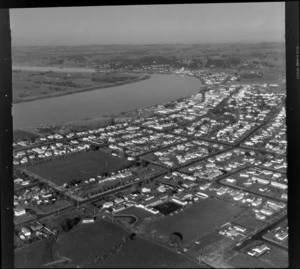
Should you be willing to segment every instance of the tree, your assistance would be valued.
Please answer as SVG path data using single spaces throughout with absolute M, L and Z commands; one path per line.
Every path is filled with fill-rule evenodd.
M 91 143 L 90 148 L 92 151 L 98 151 L 100 147 L 98 146 L 100 145 L 92 144 Z
M 173 194 L 173 193 L 172 189 L 168 189 L 167 188 L 166 193 L 168 196 L 172 196 Z
M 183 238 L 182 234 L 178 232 L 174 232 L 170 235 L 169 240 L 170 245 L 172 245 L 177 246 L 175 247 L 181 246 Z

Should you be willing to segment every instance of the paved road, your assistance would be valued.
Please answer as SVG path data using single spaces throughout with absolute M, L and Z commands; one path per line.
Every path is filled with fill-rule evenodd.
M 235 247 L 234 250 L 239 251 L 240 251 L 246 246 L 252 242 L 256 240 L 263 240 L 262 237 L 262 235 L 266 233 L 267 231 L 272 229 L 286 218 L 287 216 L 285 213 L 284 215 L 274 222 L 272 224 L 268 225 L 257 233 L 246 240 L 239 246 Z

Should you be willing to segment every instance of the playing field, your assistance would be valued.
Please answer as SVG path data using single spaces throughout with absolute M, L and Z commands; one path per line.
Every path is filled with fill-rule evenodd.
M 120 244 L 122 241 L 122 236 L 129 234 L 116 226 L 110 223 L 101 220 L 91 224 L 82 224 L 68 233 L 60 236 L 53 248 L 53 258 L 66 257 L 72 260 L 72 266 L 74 267 L 78 266 L 82 267 L 84 266 L 92 268 L 123 267 L 123 268 L 162 267 L 199 267 L 196 263 L 191 262 L 185 258 L 167 249 L 137 237 L 123 244 L 121 251 L 115 253 L 108 257 L 104 261 L 94 262 L 97 255 L 101 255 L 104 251 L 107 252 L 111 251 L 116 244 Z
M 189 207 L 178 213 L 160 220 L 152 224 L 151 229 L 155 229 L 166 236 L 170 236 L 172 232 L 180 232 L 183 236 L 183 243 L 186 243 L 195 240 L 206 233 L 214 230 L 218 227 L 224 224 L 232 219 L 236 215 L 245 210 L 233 204 L 228 203 L 220 200 L 212 199 L 205 199 L 207 200 L 202 200 L 198 203 Z
M 36 174 L 55 183 L 60 186 L 73 180 L 76 179 L 86 180 L 97 175 L 102 173 L 116 171 L 126 166 L 129 163 L 124 159 L 122 159 L 101 151 L 91 151 L 87 152 L 83 152 L 75 155 L 67 156 L 60 159 L 56 159 L 52 161 L 46 162 L 29 167 L 27 170 Z

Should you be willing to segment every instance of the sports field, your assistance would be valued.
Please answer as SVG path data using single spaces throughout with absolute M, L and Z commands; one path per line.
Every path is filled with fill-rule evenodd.
M 122 236 L 129 234 L 113 224 L 101 220 L 91 224 L 82 224 L 70 232 L 59 237 L 53 248 L 53 255 L 54 259 L 61 257 L 66 257 L 72 260 L 72 266 L 88 267 L 93 268 L 121 267 L 125 268 L 168 267 L 173 267 L 177 268 L 188 267 L 198 267 L 198 265 L 175 253 L 167 249 L 148 241 L 136 237 L 128 242 L 124 243 L 122 249 L 108 257 L 104 261 L 94 262 L 97 255 L 101 255 L 104 251 L 108 252 L 112 250 L 114 246 L 122 242 Z
M 215 229 L 229 221 L 244 210 L 236 205 L 228 203 L 224 201 L 213 199 L 208 199 L 202 200 L 196 204 L 189 207 L 172 216 L 168 216 L 163 219 L 159 220 L 151 225 L 151 229 L 155 229 L 163 235 L 170 236 L 172 232 L 180 232 L 183 236 L 183 243 L 187 243 L 198 238 L 206 233 L 214 231 Z
M 104 152 L 100 151 L 91 151 L 87 152 L 83 152 L 75 155 L 72 155 L 35 165 L 27 168 L 27 170 L 36 174 L 55 183 L 60 186 L 73 180 L 76 179 L 86 180 L 97 175 L 102 173 L 116 171 L 124 167 L 128 164 L 127 160 L 116 157 Z

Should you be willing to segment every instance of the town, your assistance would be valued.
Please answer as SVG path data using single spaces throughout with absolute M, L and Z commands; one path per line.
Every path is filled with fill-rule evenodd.
M 76 226 L 88 226 L 94 223 L 111 223 L 130 233 L 165 247 L 202 266 L 211 267 L 238 267 L 244 263 L 252 267 L 287 267 L 288 230 L 287 217 L 287 193 L 288 185 L 286 173 L 285 92 L 273 84 L 244 84 L 239 81 L 239 77 L 222 72 L 211 74 L 183 67 L 175 71 L 181 74 L 198 77 L 206 87 L 203 92 L 178 100 L 138 110 L 140 116 L 100 128 L 68 133 L 57 132 L 38 137 L 34 141 L 20 140 L 13 144 L 14 183 L 15 247 L 16 252 L 29 245 L 76 231 Z M 87 266 L 87 261 L 74 262 L 73 256 L 72 265 Z M 151 66 L 152 70 L 163 69 L 172 70 L 167 66 Z M 98 264 L 106 260 L 97 258 L 93 263 Z M 60 253 L 67 253 L 62 245 Z M 70 262 L 69 258 L 63 260 L 62 264 Z

